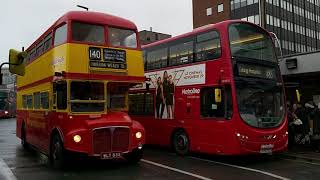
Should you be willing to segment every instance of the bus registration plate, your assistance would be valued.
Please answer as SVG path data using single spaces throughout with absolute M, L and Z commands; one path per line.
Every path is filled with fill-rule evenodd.
M 121 153 L 119 152 L 114 152 L 110 153 L 102 153 L 101 155 L 101 159 L 116 159 L 121 157 Z
M 272 144 L 265 144 L 261 145 L 260 149 L 260 153 L 266 154 L 271 153 L 272 153 L 272 152 L 274 145 Z

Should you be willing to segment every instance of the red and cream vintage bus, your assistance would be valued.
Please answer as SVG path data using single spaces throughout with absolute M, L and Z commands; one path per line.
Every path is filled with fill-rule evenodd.
M 127 104 L 129 87 L 145 81 L 142 53 L 136 25 L 132 22 L 122 18 L 96 12 L 73 11 L 67 13 L 61 17 L 24 52 L 10 51 L 10 72 L 18 74 L 17 81 L 17 123 L 16 134 L 20 138 L 24 147 L 31 145 L 49 156 L 53 165 L 63 166 L 67 152 L 75 152 L 103 159 L 125 158 L 131 162 L 138 162 L 142 156 L 142 147 L 145 142 L 145 135 L 143 126 L 138 122 L 131 119 L 127 113 Z
M 272 37 L 267 31 L 256 25 L 247 22 L 234 20 L 219 23 L 196 29 L 191 32 L 147 45 L 143 47 L 144 64 L 146 70 L 145 75 L 148 81 L 142 86 L 137 86 L 131 89 L 129 97 L 129 113 L 133 119 L 142 123 L 146 130 L 146 143 L 159 145 L 170 146 L 180 155 L 186 154 L 190 151 L 226 155 L 256 154 L 281 152 L 287 149 L 288 138 L 285 99 L 282 80 L 279 68 Z

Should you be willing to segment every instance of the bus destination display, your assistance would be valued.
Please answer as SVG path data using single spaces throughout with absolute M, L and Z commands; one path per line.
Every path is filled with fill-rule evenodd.
M 121 69 L 126 69 L 126 51 L 124 50 L 112 49 L 106 48 L 102 48 L 104 49 L 94 47 L 90 47 L 89 50 L 90 67 L 106 68 Z M 103 49 L 103 53 L 102 55 L 102 51 Z
M 253 65 L 243 64 L 237 64 L 238 68 L 238 75 L 241 76 L 254 77 L 268 79 L 275 79 L 276 77 L 276 73 L 275 68 L 271 68 L 267 67 Z

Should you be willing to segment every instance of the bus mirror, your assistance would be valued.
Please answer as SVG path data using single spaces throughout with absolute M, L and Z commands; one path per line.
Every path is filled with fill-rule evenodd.
M 221 101 L 221 89 L 220 88 L 216 88 L 215 91 L 215 101 L 216 103 L 220 103 Z
M 25 51 L 21 52 L 17 51 L 13 49 L 10 49 L 9 54 L 9 71 L 14 74 L 21 75 L 19 76 L 24 76 L 25 72 L 25 67 L 24 60 L 27 56 L 27 53 Z
M 301 95 L 299 91 L 299 90 L 296 89 L 297 102 L 300 102 L 300 99 Z

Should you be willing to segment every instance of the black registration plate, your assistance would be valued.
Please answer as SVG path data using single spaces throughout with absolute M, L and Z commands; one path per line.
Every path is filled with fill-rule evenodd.
M 116 159 L 121 158 L 121 153 L 119 152 L 114 152 L 110 153 L 102 153 L 101 155 L 101 159 Z

